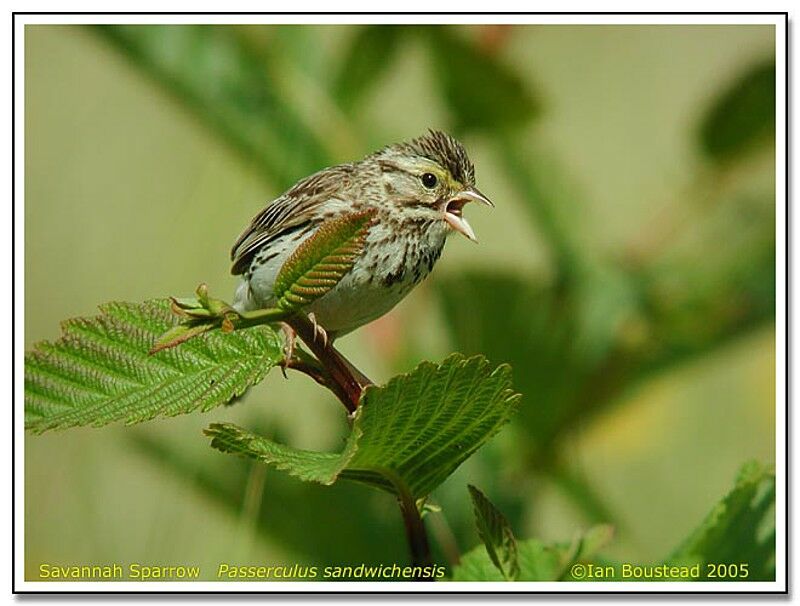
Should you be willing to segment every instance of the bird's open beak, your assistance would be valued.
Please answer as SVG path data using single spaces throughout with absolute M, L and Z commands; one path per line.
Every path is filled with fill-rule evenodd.
M 478 202 L 493 208 L 495 206 L 488 198 L 475 188 L 473 187 L 460 192 L 448 200 L 441 209 L 444 214 L 444 220 L 451 228 L 465 236 L 474 242 L 478 241 L 471 226 L 463 216 L 462 211 L 463 207 L 469 202 Z

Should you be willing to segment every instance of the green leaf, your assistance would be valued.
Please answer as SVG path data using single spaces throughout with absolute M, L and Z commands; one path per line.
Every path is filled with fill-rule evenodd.
M 380 25 L 367 25 L 358 29 L 350 42 L 333 83 L 333 92 L 342 107 L 350 109 L 362 98 L 375 83 L 382 73 L 386 73 L 391 61 L 396 55 L 403 28 L 402 26 Z
M 587 560 L 595 555 L 595 550 L 605 545 L 605 541 L 609 536 L 608 527 L 603 526 L 591 529 L 570 543 L 546 544 L 536 539 L 532 539 L 519 542 L 517 547 L 519 568 L 518 581 L 556 581 L 565 578 L 564 572 L 569 573 L 569 568 L 574 562 Z M 479 546 L 466 553 L 461 559 L 460 564 L 453 569 L 452 581 L 500 581 L 507 580 L 491 559 L 485 548 Z M 584 545 L 577 553 L 576 544 Z
M 310 237 L 301 243 L 283 265 L 275 281 L 274 292 L 278 300 L 277 307 L 286 310 L 292 310 L 309 304 L 332 289 L 352 267 L 356 259 L 362 252 L 366 236 L 376 212 L 374 208 L 363 211 L 349 214 L 327 221 Z
M 101 306 L 102 315 L 92 318 L 80 318 L 67 321 L 62 325 L 63 335 L 57 342 L 40 342 L 25 356 L 25 427 L 35 432 L 86 425 L 99 426 L 121 420 L 129 424 L 148 420 L 160 415 L 173 416 L 198 410 L 206 411 L 244 393 L 249 386 L 261 381 L 269 369 L 282 359 L 281 340 L 272 329 L 262 326 L 226 334 L 215 331 L 197 337 L 177 348 L 149 355 L 149 351 L 158 337 L 175 327 L 178 319 L 171 311 L 169 300 L 153 300 L 141 304 L 114 302 Z
M 775 62 L 771 58 L 754 66 L 736 79 L 715 101 L 704 117 L 699 126 L 699 140 L 702 150 L 713 160 L 719 162 L 728 160 L 748 150 L 761 139 L 774 140 L 776 91 Z
M 697 530 L 664 563 L 655 566 L 698 566 L 701 580 L 709 580 L 707 563 L 733 565 L 740 571 L 740 565 L 746 565 L 747 576 L 738 571 L 738 580 L 757 581 L 769 581 L 775 579 L 775 479 L 773 469 L 751 461 L 743 467 L 731 492 L 715 506 Z M 574 578 L 571 574 L 572 566 L 578 562 L 595 564 L 595 569 L 603 566 L 603 578 L 607 580 L 634 580 L 619 577 L 621 566 L 598 557 L 597 552 L 608 543 L 613 534 L 611 526 L 601 525 L 593 528 L 576 538 L 571 544 L 563 543 L 547 545 L 536 539 L 518 542 L 519 581 L 587 580 Z M 463 556 L 460 565 L 453 570 L 453 581 L 503 581 L 505 576 L 494 562 L 487 548 L 477 547 Z
M 440 365 L 424 361 L 411 373 L 394 377 L 385 386 L 367 386 L 354 417 L 352 430 L 342 451 L 337 454 L 306 451 L 279 444 L 230 424 L 212 424 L 205 432 L 212 437 L 212 446 L 222 451 L 251 457 L 285 471 L 303 480 L 330 484 L 341 478 L 365 483 L 395 493 L 399 483 L 415 500 L 424 497 L 440 484 L 465 460 L 502 427 L 516 410 L 520 396 L 511 389 L 511 368 L 505 365 L 492 369 L 482 356 L 467 358 L 459 354 L 452 354 Z
M 743 466 L 733 489 L 712 510 L 696 531 L 679 547 L 669 560 L 676 563 L 698 561 L 702 563 L 725 564 L 748 563 L 748 577 L 742 580 L 756 581 L 775 580 L 775 479 L 774 470 L 754 461 Z M 702 577 L 706 579 L 707 569 L 701 567 Z
M 239 312 L 223 300 L 210 297 L 206 283 L 201 283 L 196 290 L 197 298 L 182 298 L 170 297 L 172 312 L 180 319 L 180 323 L 172 327 L 157 338 L 149 352 L 152 354 L 181 345 L 187 341 L 214 329 L 219 329 L 224 333 L 264 324 L 273 324 L 293 315 L 285 310 L 277 308 L 269 308 L 243 312 Z
M 209 322 L 197 324 L 180 324 L 171 328 L 165 333 L 157 338 L 149 352 L 150 354 L 154 354 L 160 351 L 175 347 L 218 326 L 210 321 Z
M 214 423 L 204 432 L 212 438 L 211 446 L 223 452 L 244 455 L 268 464 L 280 470 L 285 471 L 301 480 L 331 485 L 337 478 L 352 457 L 357 447 L 357 442 L 360 432 L 354 428 L 349 436 L 341 453 L 326 453 L 297 449 L 278 443 L 229 423 Z
M 204 125 L 223 137 L 248 163 L 256 163 L 261 173 L 280 189 L 286 188 L 299 178 L 332 163 L 329 155 L 321 141 L 282 97 L 278 77 L 271 72 L 271 61 L 233 27 L 198 25 L 112 25 L 108 26 L 93 26 L 89 29 L 114 45 L 140 70 L 177 97 L 185 107 L 196 114 Z
M 436 81 L 454 116 L 456 127 L 461 130 L 487 130 L 504 129 L 521 125 L 535 116 L 539 110 L 539 104 L 520 76 L 496 57 L 455 32 L 454 28 L 443 26 L 430 26 L 422 29 L 430 49 L 435 71 Z
M 515 580 L 519 575 L 519 566 L 516 540 L 506 518 L 489 500 L 479 489 L 472 485 L 467 485 L 473 505 L 475 517 L 479 535 L 483 542 L 487 553 L 492 562 L 501 573 L 505 580 Z

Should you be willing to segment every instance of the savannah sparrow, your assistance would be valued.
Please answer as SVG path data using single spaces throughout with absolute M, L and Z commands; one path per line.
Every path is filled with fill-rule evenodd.
M 440 256 L 447 235 L 455 230 L 475 242 L 474 232 L 462 213 L 463 206 L 471 200 L 494 206 L 474 185 L 474 167 L 461 143 L 443 132 L 432 131 L 412 141 L 387 146 L 357 162 L 330 167 L 303 179 L 257 214 L 235 243 L 231 253 L 233 274 L 243 276 L 234 299 L 234 308 L 241 312 L 271 307 L 275 304 L 274 281 L 285 261 L 302 242 L 312 236 L 325 222 L 345 214 L 375 208 L 375 219 L 367 234 L 363 250 L 351 269 L 333 289 L 303 309 L 315 323 L 325 330 L 330 341 L 385 314 L 410 292 L 412 288 L 427 276 Z

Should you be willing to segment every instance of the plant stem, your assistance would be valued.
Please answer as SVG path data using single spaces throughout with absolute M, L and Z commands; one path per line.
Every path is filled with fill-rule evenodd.
M 431 551 L 426 529 L 415 500 L 404 482 L 397 476 L 388 470 L 382 470 L 383 475 L 389 479 L 394 486 L 404 524 L 411 557 L 411 564 L 415 567 L 431 567 L 433 563 Z M 430 580 L 417 575 L 411 579 L 417 581 Z
M 357 408 L 363 388 L 373 383 L 333 347 L 331 341 L 323 339 L 316 334 L 313 326 L 304 316 L 296 315 L 286 321 L 289 325 L 305 343 L 315 356 L 316 361 L 300 350 L 298 356 L 286 361 L 285 366 L 302 372 L 312 377 L 318 383 L 327 387 L 341 400 L 348 412 L 352 414 Z M 384 474 L 394 486 L 404 524 L 413 567 L 429 567 L 433 565 L 432 556 L 426 529 L 415 500 L 402 479 L 385 469 Z M 412 580 L 420 581 L 429 580 L 421 576 L 415 576 Z
M 405 527 L 406 536 L 411 556 L 411 564 L 415 567 L 428 567 L 432 566 L 432 556 L 425 526 L 415 502 L 410 498 L 403 498 L 409 495 L 399 495 L 398 500 Z M 413 580 L 423 580 L 415 576 Z
M 286 321 L 313 353 L 326 371 L 328 381 L 324 383 L 336 394 L 351 415 L 357 408 L 363 388 L 372 382 L 343 357 L 333 346 L 331 342 L 324 339 L 315 333 L 313 325 L 304 316 L 296 315 Z
M 314 363 L 309 362 L 301 359 L 294 358 L 289 361 L 284 360 L 282 363 L 283 368 L 291 369 L 302 373 L 312 378 L 315 382 L 331 391 L 340 401 L 349 412 L 352 405 L 351 396 L 342 389 L 340 385 L 333 381 L 329 373 L 314 358 Z

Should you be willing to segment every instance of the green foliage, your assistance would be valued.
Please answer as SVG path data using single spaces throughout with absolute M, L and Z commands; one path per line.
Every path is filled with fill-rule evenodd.
M 332 101 L 324 123 L 309 127 L 285 93 L 280 41 L 261 28 L 248 37 L 235 27 L 114 26 L 94 29 L 211 130 L 230 144 L 273 185 L 281 187 L 332 162 L 334 151 L 360 140 L 387 142 L 353 111 L 410 43 L 424 44 L 433 69 L 431 101 L 453 119 L 452 127 L 483 137 L 547 247 L 550 264 L 547 282 L 473 271 L 436 280 L 455 347 L 466 353 L 485 353 L 493 363 L 511 362 L 519 391 L 536 397 L 536 406 L 523 406 L 511 451 L 522 457 L 526 482 L 563 473 L 558 440 L 655 373 L 716 349 L 747 332 L 769 325 L 774 315 L 774 216 L 762 210 L 774 200 L 706 199 L 707 192 L 690 192 L 689 204 L 703 209 L 672 233 L 697 233 L 696 241 L 681 256 L 654 248 L 641 258 L 623 245 L 603 259 L 592 246 L 576 186 L 580 165 L 560 168 L 556 150 L 541 148 L 540 136 L 525 128 L 540 113 L 540 98 L 532 82 L 472 34 L 449 27 L 414 28 L 366 26 L 357 29 L 332 79 L 317 70 L 327 62 L 309 60 L 307 78 L 321 88 L 303 102 Z M 155 331 L 132 351 L 113 353 L 122 365 L 93 359 L 94 350 L 69 345 L 86 338 L 68 325 L 62 342 L 40 345 L 26 360 L 26 425 L 34 431 L 121 418 L 130 422 L 212 406 L 242 391 L 280 357 L 277 337 L 267 328 L 203 335 L 175 350 L 140 360 Z M 327 482 L 342 477 L 393 490 L 423 469 L 438 473 L 413 489 L 420 495 L 456 469 L 458 448 L 436 454 L 437 432 L 464 415 L 444 411 L 446 400 L 420 402 L 418 418 L 406 393 L 424 384 L 405 377 L 369 390 L 342 453 L 311 453 L 282 446 L 270 427 L 259 432 L 270 440 L 228 425 L 212 426 L 215 446 L 261 459 L 306 479 Z M 670 561 L 731 561 L 743 553 L 755 578 L 774 578 L 774 528 L 770 530 L 775 477 L 753 467 Z M 302 554 L 320 557 L 315 541 L 332 561 L 347 549 L 354 558 L 371 544 L 352 517 L 336 525 L 361 486 L 338 483 L 330 492 L 341 491 L 328 510 L 314 505 L 309 486 L 280 476 L 261 513 L 259 531 Z M 728 160 L 742 160 L 759 143 L 769 143 L 774 125 L 775 62 L 771 59 L 742 74 L 703 115 L 695 142 L 711 161 L 720 181 L 729 181 Z M 568 564 L 597 551 L 591 546 L 606 526 L 568 544 L 547 545 L 535 540 L 519 542 L 520 581 L 562 579 Z M 208 361 L 209 371 L 237 384 L 207 402 L 179 397 L 191 389 L 156 363 L 164 360 L 204 378 L 193 362 L 204 362 L 209 342 L 225 355 Z M 197 483 L 234 512 L 238 511 L 249 461 L 226 461 L 214 472 L 202 468 Z M 558 483 L 592 521 L 614 519 L 578 478 L 557 477 Z M 455 579 L 503 580 L 504 576 L 481 546 L 465 555 Z M 277 37 L 292 41 L 297 60 L 326 53 L 312 28 L 299 35 L 285 27 Z M 512 487 L 505 502 L 489 492 L 515 525 L 539 503 Z M 171 324 L 164 320 L 170 339 L 183 341 L 209 327 Z M 477 471 L 501 486 L 495 458 L 475 461 Z M 717 232 L 705 231 L 714 204 L 726 212 Z M 228 356 L 232 336 L 245 341 L 246 356 Z M 397 397 L 408 414 L 387 416 L 390 398 Z M 172 470 L 184 478 L 193 461 L 182 460 Z M 336 119 L 334 103 L 350 113 L 347 120 Z M 442 414 L 422 425 L 429 406 Z M 642 203 L 658 208 L 663 192 Z M 150 392 L 176 401 L 149 400 Z M 379 515 L 363 521 L 371 529 Z M 450 522 L 459 514 L 446 507 Z M 310 534 L 307 520 L 318 520 Z
M 25 358 L 25 428 L 36 432 L 85 425 L 100 426 L 120 419 L 132 424 L 162 415 L 171 416 L 199 410 L 206 411 L 243 394 L 248 387 L 260 381 L 282 357 L 280 339 L 270 328 L 262 327 L 239 331 L 234 334 L 208 333 L 196 338 L 179 348 L 150 355 L 149 351 L 158 337 L 174 327 L 177 320 L 170 310 L 169 300 L 154 300 L 142 304 L 110 303 L 101 307 L 102 315 L 92 318 L 80 318 L 63 322 L 63 335 L 57 342 L 40 342 Z
M 515 580 L 522 581 L 556 581 L 564 579 L 569 572 L 569 568 L 576 562 L 589 560 L 595 555 L 597 550 L 603 547 L 610 536 L 608 526 L 601 526 L 590 529 L 570 543 L 547 544 L 535 539 L 518 542 L 518 551 L 519 573 Z M 452 581 L 500 581 L 507 580 L 504 575 L 493 562 L 484 547 L 476 547 L 463 556 L 459 565 L 453 569 Z
M 700 580 L 730 580 L 769 581 L 775 579 L 775 478 L 773 470 L 756 462 L 750 462 L 742 467 L 733 489 L 711 511 L 702 523 L 666 561 L 669 566 L 693 566 L 699 564 Z M 578 580 L 569 575 L 572 566 L 577 563 L 609 564 L 616 573 L 600 580 L 621 580 L 619 564 L 613 564 L 598 556 L 598 551 L 607 545 L 613 534 L 609 525 L 596 526 L 569 543 L 547 545 L 535 539 L 514 543 L 513 550 L 509 551 L 509 541 L 514 539 L 505 517 L 476 489 L 470 485 L 479 533 L 485 544 L 485 549 L 478 547 L 467 553 L 453 572 L 453 581 L 498 581 L 514 579 L 524 581 Z M 710 579 L 707 564 L 746 566 L 747 574 L 727 575 Z M 518 562 L 518 575 L 508 574 L 507 562 Z M 499 546 L 503 550 L 499 558 L 496 550 Z
M 262 173 L 279 189 L 285 189 L 299 178 L 331 163 L 328 153 L 319 139 L 278 92 L 280 88 L 275 76 L 267 69 L 269 62 L 230 26 L 181 25 L 171 26 L 110 25 L 90 28 L 92 32 L 99 34 L 112 43 L 143 72 L 179 98 L 182 105 L 196 114 L 203 124 L 219 134 L 249 162 L 257 162 Z
M 275 281 L 274 291 L 278 301 L 276 307 L 240 313 L 223 300 L 210 298 L 206 284 L 198 286 L 196 298 L 171 298 L 173 312 L 182 318 L 181 322 L 171 328 L 157 339 L 150 352 L 154 353 L 176 346 L 213 329 L 219 328 L 224 332 L 285 320 L 300 308 L 309 304 L 329 291 L 350 271 L 356 258 L 360 254 L 375 211 L 369 210 L 343 216 L 329 221 L 296 249 L 283 265 Z
M 537 393 L 537 407 L 524 407 L 519 419 L 529 436 L 529 447 L 537 450 L 530 458 L 544 465 L 546 454 L 561 431 L 568 427 L 577 413 L 586 414 L 587 410 L 578 408 L 593 368 L 576 339 L 580 337 L 572 302 L 561 297 L 553 298 L 551 291 L 496 272 L 491 275 L 476 272 L 442 282 L 439 292 L 448 326 L 459 349 L 469 354 L 483 352 L 491 360 L 526 369 L 517 379 L 521 393 Z M 601 396 L 598 389 L 593 395 L 593 403 Z M 514 339 L 507 339 L 508 334 L 516 335 Z
M 320 228 L 314 235 L 303 242 L 284 263 L 276 279 L 274 289 L 278 301 L 276 307 L 240 313 L 223 300 L 210 298 L 206 284 L 198 286 L 196 298 L 171 298 L 172 311 L 183 320 L 158 337 L 150 351 L 154 353 L 174 347 L 218 327 L 224 332 L 282 321 L 300 308 L 309 304 L 332 289 L 352 267 L 356 257 L 360 254 L 375 211 L 369 210 L 333 219 Z
M 676 551 L 670 559 L 671 562 L 694 562 L 721 564 L 748 564 L 749 575 L 746 580 L 759 581 L 775 580 L 775 477 L 773 469 L 754 461 L 747 464 L 741 469 L 733 489 L 714 507 L 700 526 Z M 701 567 L 704 579 L 709 571 Z
M 226 332 L 230 332 L 233 328 L 232 320 L 240 318 L 239 314 L 229 305 L 222 300 L 210 298 L 206 283 L 201 283 L 196 290 L 197 298 L 182 298 L 170 297 L 171 309 L 182 321 L 171 328 L 157 339 L 150 350 L 151 354 L 176 346 L 215 328 L 222 328 Z
M 489 500 L 481 491 L 472 485 L 468 485 L 480 538 L 483 542 L 490 560 L 501 573 L 505 580 L 515 580 L 519 575 L 519 566 L 516 540 L 507 519 Z
M 535 116 L 539 110 L 539 104 L 519 75 L 495 56 L 459 35 L 450 27 L 430 26 L 423 29 L 435 70 L 436 82 L 453 115 L 457 130 L 481 130 L 492 131 L 508 129 L 523 124 Z
M 727 201 L 711 212 L 702 226 L 688 226 L 686 232 L 703 243 L 700 252 L 694 247 L 679 248 L 655 260 L 635 276 L 641 293 L 652 362 L 647 367 L 655 369 L 705 353 L 760 326 L 768 324 L 774 316 L 775 302 L 775 246 L 774 207 L 771 201 L 762 197 L 743 196 Z M 702 256 L 704 263 L 697 263 L 698 255 Z M 764 196 L 775 195 L 765 191 Z
M 332 289 L 352 267 L 355 260 L 362 251 L 366 236 L 376 211 L 371 209 L 330 220 L 318 229 L 315 234 L 301 243 L 283 265 L 275 280 L 274 293 L 278 300 L 277 307 L 286 310 L 295 310 L 312 302 Z
M 610 525 L 598 525 L 579 535 L 570 543 L 548 545 L 534 539 L 518 543 L 506 518 L 488 499 L 483 493 L 473 486 L 469 485 L 477 529 L 486 549 L 477 547 L 463 556 L 460 563 L 454 570 L 452 579 L 458 581 L 551 581 L 562 580 L 568 573 L 573 564 L 590 559 L 609 542 L 614 533 Z
M 373 25 L 361 27 L 355 34 L 340 65 L 332 87 L 333 94 L 344 109 L 349 110 L 368 93 L 370 88 L 385 73 L 401 46 L 419 40 L 423 43 L 431 59 L 435 73 L 435 83 L 453 117 L 455 129 L 459 131 L 509 129 L 523 124 L 539 114 L 540 105 L 536 97 L 520 76 L 487 48 L 483 48 L 473 40 L 459 35 L 454 28 L 445 26 L 400 26 Z
M 221 451 L 248 456 L 288 472 L 302 480 L 330 484 L 340 477 L 372 485 L 391 492 L 407 492 L 416 499 L 425 497 L 507 422 L 516 409 L 520 396 L 511 389 L 511 371 L 507 365 L 492 370 L 486 360 L 479 356 L 467 358 L 454 353 L 441 364 L 422 363 L 411 373 L 394 377 L 384 386 L 371 386 L 366 389 L 354 418 L 351 432 L 342 451 L 338 454 L 313 452 L 282 445 L 230 424 L 212 424 L 207 431 L 213 446 Z
M 175 347 L 216 327 L 216 324 L 208 321 L 193 321 L 182 323 L 172 327 L 163 334 L 158 337 L 149 351 L 151 355 L 163 350 Z
M 537 393 L 537 407 L 526 407 L 518 418 L 533 441 L 532 455 L 538 464 L 546 465 L 558 438 L 614 401 L 624 390 L 673 364 L 702 353 L 762 324 L 772 316 L 775 291 L 759 286 L 754 279 L 774 264 L 774 243 L 769 235 L 752 234 L 747 244 L 739 243 L 736 249 L 752 252 L 743 260 L 724 260 L 738 272 L 726 280 L 711 280 L 709 274 L 692 267 L 692 260 L 687 258 L 679 273 L 674 263 L 650 269 L 646 274 L 632 275 L 617 270 L 581 272 L 578 284 L 567 281 L 559 290 L 500 273 L 469 272 L 437 283 L 449 330 L 459 350 L 468 354 L 480 352 L 496 363 L 505 362 L 526 372 L 517 374 L 517 386 L 522 393 Z M 676 275 L 691 276 L 679 289 L 671 288 L 669 298 L 663 296 L 665 279 L 674 281 Z M 513 340 L 504 337 L 509 334 L 517 335 Z
M 566 550 L 566 546 L 549 546 L 535 539 L 521 541 L 518 545 L 518 559 L 520 570 L 515 580 L 524 581 L 553 581 L 558 579 Z M 507 580 L 499 569 L 495 566 L 484 547 L 479 546 L 463 555 L 458 566 L 453 569 L 452 581 L 502 581 Z
M 755 65 L 741 75 L 721 94 L 707 112 L 699 126 L 699 138 L 702 149 L 713 161 L 721 162 L 740 156 L 761 139 L 774 140 L 776 67 L 773 59 Z
M 403 26 L 379 25 L 367 25 L 358 29 L 350 42 L 333 82 L 332 91 L 341 106 L 347 110 L 356 105 L 384 73 L 386 65 L 396 56 L 403 29 Z

